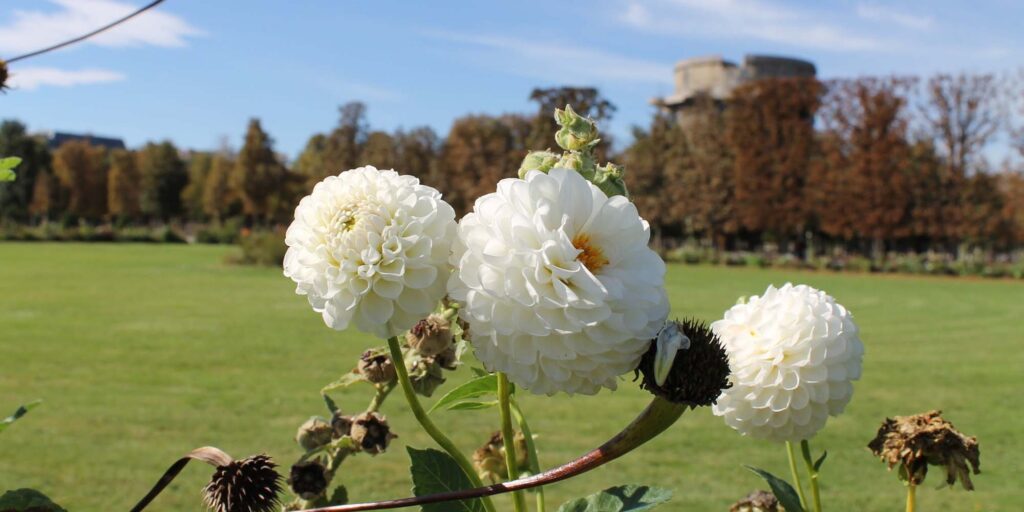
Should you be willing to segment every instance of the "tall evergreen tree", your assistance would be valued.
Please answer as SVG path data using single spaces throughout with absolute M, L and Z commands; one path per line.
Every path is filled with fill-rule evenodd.
M 24 221 L 28 219 L 30 205 L 32 198 L 35 180 L 38 175 L 49 170 L 51 161 L 51 156 L 44 140 L 39 137 L 27 134 L 25 125 L 17 121 L 8 120 L 0 123 L 0 156 L 9 156 L 20 157 L 22 161 L 17 170 L 17 177 L 16 181 L 0 184 L 0 217 L 17 221 Z
M 165 220 L 181 215 L 182 209 L 181 193 L 188 181 L 188 173 L 176 147 L 169 140 L 161 143 L 147 143 L 137 154 L 137 163 L 141 179 L 140 206 L 143 215 Z
M 285 169 L 274 152 L 271 138 L 262 128 L 258 119 L 252 119 L 249 123 L 242 148 L 239 152 L 229 183 L 242 202 L 243 212 L 252 219 L 268 220 L 274 213 L 271 203 L 274 195 L 284 183 L 287 177 Z

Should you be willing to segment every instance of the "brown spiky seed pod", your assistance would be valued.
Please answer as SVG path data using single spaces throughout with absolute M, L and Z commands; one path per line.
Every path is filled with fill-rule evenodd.
M 326 474 L 326 470 L 320 462 L 314 460 L 302 462 L 295 464 L 291 467 L 288 483 L 294 493 L 304 500 L 312 500 L 324 494 L 328 485 Z
M 744 498 L 738 501 L 731 506 L 729 512 L 782 512 L 785 510 L 779 503 L 776 497 L 770 492 L 759 490 L 753 492 Z
M 281 489 L 281 478 L 275 469 L 276 465 L 267 455 L 258 455 L 233 461 L 225 465 L 218 466 L 210 482 L 203 490 L 205 504 L 215 512 L 270 512 L 278 507 L 278 494 Z
M 430 357 L 440 354 L 453 346 L 453 338 L 450 323 L 446 318 L 438 314 L 431 314 L 425 319 L 419 321 L 406 335 L 407 345 L 424 357 Z
M 366 412 L 353 418 L 351 429 L 351 437 L 364 452 L 374 455 L 384 452 L 392 439 L 398 437 L 391 432 L 385 417 L 375 412 Z
M 690 340 L 689 348 L 678 350 L 665 383 L 660 386 L 656 381 L 654 367 L 657 350 L 656 340 L 652 340 L 649 350 L 644 354 L 636 371 L 637 376 L 642 375 L 641 388 L 674 403 L 696 406 L 709 406 L 715 402 L 723 390 L 728 388 L 730 371 L 726 353 L 718 338 L 705 323 L 693 318 L 675 322 L 680 332 Z
M 369 349 L 362 354 L 357 365 L 357 370 L 370 382 L 376 384 L 382 384 L 394 381 L 396 377 L 396 372 L 392 361 L 386 350 L 377 348 L 379 349 Z
M 891 468 L 900 465 L 900 477 L 917 486 L 924 481 L 929 465 L 940 466 L 946 470 L 946 484 L 953 485 L 958 479 L 965 490 L 974 490 L 970 476 L 971 468 L 976 475 L 980 472 L 980 449 L 976 438 L 964 435 L 950 423 L 941 417 L 941 411 L 935 410 L 922 414 L 886 418 L 868 448 Z

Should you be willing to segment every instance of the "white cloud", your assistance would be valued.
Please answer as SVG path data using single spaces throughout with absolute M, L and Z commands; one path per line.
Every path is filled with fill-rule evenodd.
M 68 70 L 46 67 L 31 67 L 23 68 L 19 67 L 11 69 L 10 83 L 11 89 L 32 90 L 45 86 L 69 87 L 79 85 L 113 82 L 126 79 L 124 75 L 114 71 L 94 68 L 77 70 Z
M 658 62 L 634 58 L 593 49 L 549 41 L 527 40 L 497 35 L 471 34 L 443 31 L 430 31 L 423 33 L 428 37 L 469 46 L 485 51 L 484 62 L 501 70 L 550 82 L 577 83 L 583 82 L 648 83 L 666 84 L 672 81 L 672 66 Z
M 15 10 L 9 24 L 0 27 L 0 52 L 7 54 L 23 53 L 45 47 L 87 33 L 137 10 L 138 6 L 114 0 L 48 0 L 57 6 L 58 10 Z M 165 47 L 178 47 L 186 45 L 188 38 L 201 35 L 202 31 L 192 26 L 180 17 L 161 11 L 161 7 L 156 7 L 122 24 L 89 39 L 84 43 L 112 47 L 151 45 Z
M 928 30 L 934 25 L 934 19 L 930 16 L 923 16 L 915 15 L 900 11 L 887 6 L 878 4 L 861 3 L 856 6 L 857 16 L 868 21 L 890 23 L 906 28 L 916 30 Z
M 857 51 L 891 48 L 891 44 L 876 37 L 824 20 L 817 14 L 759 0 L 659 0 L 645 3 L 634 1 L 627 2 L 625 11 L 616 16 L 626 24 L 641 31 L 680 36 L 699 36 L 719 38 L 746 38 L 801 47 L 828 50 Z

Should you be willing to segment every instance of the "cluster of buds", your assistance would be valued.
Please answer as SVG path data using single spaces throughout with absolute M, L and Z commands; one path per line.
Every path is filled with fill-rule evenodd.
M 412 386 L 418 394 L 430 397 L 439 386 L 445 382 L 444 370 L 456 370 L 458 364 L 452 322 L 455 315 L 454 309 L 449 309 L 443 314 L 432 314 L 419 322 L 406 334 L 406 364 Z
M 473 463 L 479 477 L 483 480 L 489 480 L 493 482 L 497 482 L 510 479 L 508 473 L 505 458 L 504 440 L 501 432 L 497 430 L 483 446 L 473 452 Z M 522 432 L 515 432 L 514 441 L 516 456 L 516 467 L 520 474 L 529 470 L 527 455 L 528 451 L 525 437 Z M 521 475 L 515 475 L 516 479 Z
M 609 196 L 628 194 L 623 178 L 624 167 L 611 163 L 601 166 L 595 162 L 593 151 L 600 141 L 596 122 L 588 117 L 581 116 L 572 109 L 570 104 L 563 109 L 556 109 L 554 117 L 556 122 L 560 127 L 555 136 L 556 142 L 563 151 L 561 155 L 548 150 L 529 152 L 522 162 L 517 174 L 522 180 L 530 170 L 538 170 L 545 173 L 554 168 L 563 168 L 575 170 Z
M 885 420 L 868 446 L 872 453 L 888 465 L 889 469 L 899 466 L 899 478 L 911 485 L 919 485 L 924 481 L 929 465 L 943 467 L 946 472 L 946 484 L 953 485 L 958 479 L 965 490 L 974 490 L 969 468 L 976 474 L 980 472 L 980 452 L 977 439 L 963 434 L 941 416 L 941 411 L 935 410 L 922 414 L 889 418 Z

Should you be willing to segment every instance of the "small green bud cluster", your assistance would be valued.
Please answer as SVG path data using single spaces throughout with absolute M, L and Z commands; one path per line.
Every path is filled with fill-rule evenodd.
M 625 169 L 621 166 L 611 163 L 601 166 L 596 163 L 592 151 L 601 142 L 596 124 L 592 119 L 580 115 L 574 111 L 570 105 L 566 105 L 565 109 L 556 109 L 554 117 L 560 128 L 555 135 L 555 141 L 564 152 L 560 155 L 549 150 L 529 152 L 522 162 L 518 172 L 519 178 L 523 179 L 529 171 L 536 170 L 547 173 L 554 168 L 573 169 L 604 192 L 609 197 L 617 195 L 629 196 L 623 178 Z
M 444 370 L 455 370 L 458 365 L 458 359 L 453 328 L 453 318 L 456 318 L 456 307 L 448 307 L 444 312 L 432 314 L 419 322 L 407 333 L 405 354 L 406 365 L 411 383 L 416 393 L 426 397 L 432 396 L 435 390 L 446 381 Z

